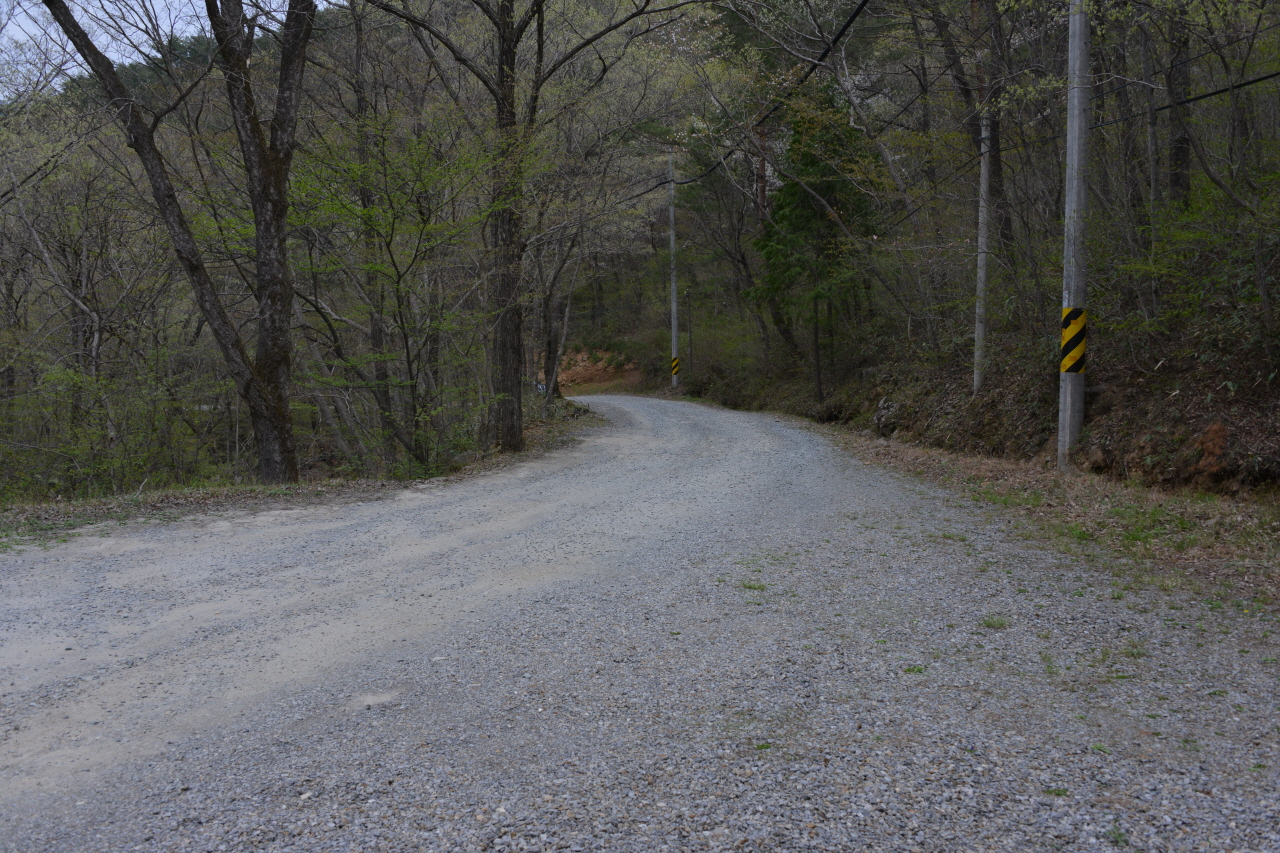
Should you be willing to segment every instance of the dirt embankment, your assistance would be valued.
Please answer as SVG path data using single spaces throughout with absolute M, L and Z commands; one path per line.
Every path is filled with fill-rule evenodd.
M 1234 494 L 1280 482 L 1280 384 L 1263 378 L 1248 386 L 1190 366 L 1183 370 L 1125 375 L 1118 371 L 1091 377 L 1086 404 L 1086 422 L 1074 460 L 1079 467 L 1123 480 L 1135 480 L 1149 486 L 1182 487 Z M 973 396 L 966 377 L 885 377 L 856 393 L 857 412 L 839 412 L 841 421 L 861 419 L 881 433 L 966 453 L 1037 460 L 1045 466 L 1056 464 L 1057 374 L 1042 375 L 996 374 L 981 394 Z
M 562 362 L 558 379 L 562 393 L 566 395 L 634 391 L 639 389 L 643 381 L 643 371 L 635 363 L 613 353 L 583 350 L 566 354 Z
M 1273 488 L 1280 482 L 1280 376 L 1268 366 L 1253 364 L 1207 364 L 1169 359 L 1152 370 L 1131 369 L 1113 360 L 1089 375 L 1085 425 L 1074 460 L 1078 467 L 1125 481 L 1166 488 L 1180 487 L 1230 494 Z M 693 377 L 685 386 L 692 394 L 737 408 L 781 410 L 827 422 L 847 423 L 906 441 L 978 456 L 1025 460 L 1051 467 L 1056 461 L 1058 374 L 1050 369 L 1036 371 L 992 368 L 981 393 L 973 395 L 971 373 L 960 365 L 893 364 L 859 369 L 830 386 L 823 404 L 816 401 L 812 382 L 803 371 L 763 383 L 727 370 Z

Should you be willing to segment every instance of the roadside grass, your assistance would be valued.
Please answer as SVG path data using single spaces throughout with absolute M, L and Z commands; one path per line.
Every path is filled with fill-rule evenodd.
M 335 478 L 279 486 L 254 484 L 203 486 L 139 492 L 110 497 L 0 504 L 0 553 L 19 551 L 29 547 L 45 547 L 88 532 L 99 533 L 114 526 L 136 521 L 171 522 L 197 515 L 233 511 L 257 511 L 349 501 L 378 500 L 432 480 L 347 479 Z M 528 418 L 525 433 L 526 449 L 519 454 L 492 454 L 445 476 L 464 477 L 544 453 L 570 443 L 578 432 L 606 422 L 578 404 L 567 401 L 557 405 L 547 418 Z
M 794 566 L 799 553 L 784 551 L 766 551 L 734 559 L 734 564 L 745 568 L 750 568 L 756 572 L 761 572 L 764 567 L 787 567 Z
M 1060 669 L 1056 664 L 1050 652 L 1046 651 L 1040 651 L 1039 655 L 1044 667 L 1045 673 L 1050 676 L 1060 674 Z
M 1132 659 L 1139 659 L 1144 657 L 1148 654 L 1144 642 L 1131 638 L 1126 641 L 1124 648 L 1121 650 L 1121 654 Z
M 0 553 L 66 541 L 87 531 L 97 532 L 133 521 L 171 522 L 197 514 L 242 509 L 267 509 L 351 498 L 373 500 L 410 484 L 376 480 L 331 480 L 319 483 L 278 486 L 246 485 L 165 490 L 115 497 L 11 505 L 0 509 Z
M 1104 832 L 1104 836 L 1112 845 L 1120 847 L 1128 846 L 1130 842 L 1127 834 L 1117 825 Z
M 1016 460 L 978 457 L 882 439 L 872 433 L 831 426 L 818 426 L 858 457 L 968 494 L 972 501 L 1000 507 L 1019 521 L 1017 533 L 1047 543 L 1083 561 L 1112 571 L 1118 581 L 1109 596 L 1120 601 L 1127 590 L 1147 588 L 1177 591 L 1233 603 L 1240 609 L 1280 604 L 1280 490 L 1230 495 L 1178 490 L 1162 490 L 1091 474 L 1062 474 L 1042 459 Z M 935 536 L 950 538 L 940 530 Z

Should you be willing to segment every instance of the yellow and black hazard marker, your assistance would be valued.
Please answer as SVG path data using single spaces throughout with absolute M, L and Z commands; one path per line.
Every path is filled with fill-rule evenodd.
M 1085 371 L 1086 337 L 1086 313 L 1084 308 L 1063 308 L 1060 373 L 1081 373 Z
M 679 366 L 679 358 L 674 356 L 671 360 L 671 375 L 674 376 L 678 375 L 680 371 Z

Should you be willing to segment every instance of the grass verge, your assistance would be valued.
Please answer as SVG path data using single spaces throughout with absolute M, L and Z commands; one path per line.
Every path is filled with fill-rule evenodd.
M 85 531 L 136 521 L 170 522 L 202 514 L 235 511 L 259 511 L 381 499 L 422 481 L 375 479 L 327 479 L 321 481 L 272 486 L 252 485 L 201 487 L 146 492 L 105 498 L 14 504 L 0 508 L 0 553 L 64 541 Z M 580 431 L 605 422 L 583 407 L 568 401 L 557 401 L 545 418 L 531 418 L 526 422 L 524 451 L 514 454 L 490 453 L 448 475 L 446 479 L 466 477 L 532 458 L 571 443 Z
M 1128 586 L 1153 586 L 1273 605 L 1280 603 L 1280 496 L 1273 492 L 1233 496 L 1157 489 L 1089 474 L 1064 474 L 1036 460 L 1024 461 L 978 457 L 883 439 L 869 432 L 834 426 L 817 426 L 858 458 L 965 493 L 975 502 L 998 506 L 1026 522 L 1021 528 L 1037 539 L 1050 541 L 1064 551 L 1107 563 Z

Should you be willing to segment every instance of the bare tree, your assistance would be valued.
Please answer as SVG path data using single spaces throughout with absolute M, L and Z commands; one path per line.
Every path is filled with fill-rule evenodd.
M 293 158 L 306 52 L 316 11 L 315 0 L 291 0 L 278 30 L 279 54 L 274 109 L 269 119 L 262 115 L 250 66 L 257 31 L 274 23 L 267 12 L 248 13 L 240 0 L 206 0 L 206 16 L 216 42 L 230 110 L 237 135 L 254 224 L 254 295 L 257 306 L 256 352 L 253 356 L 219 296 L 193 231 L 177 195 L 169 167 L 156 141 L 157 129 L 169 110 L 147 110 L 126 86 L 112 61 L 94 42 L 64 0 L 43 0 L 46 8 L 100 84 L 146 174 L 154 200 L 200 308 L 250 414 L 258 456 L 258 473 L 265 482 L 292 482 L 299 477 L 289 399 L 292 354 L 291 329 L 294 293 L 286 252 L 289 174 Z
M 366 1 L 408 22 L 438 44 L 485 89 L 494 108 L 498 156 L 492 174 L 492 211 L 488 225 L 495 265 L 489 294 L 496 317 L 494 339 L 496 354 L 493 382 L 496 397 L 490 417 L 497 444 L 512 451 L 522 448 L 523 317 L 519 298 L 526 239 L 523 208 L 526 148 L 539 128 L 544 91 L 550 82 L 587 57 L 593 66 L 585 82 L 588 90 L 596 88 L 635 40 L 671 22 L 671 13 L 704 0 L 635 0 L 629 3 L 578 3 L 529 0 L 522 7 L 518 0 L 468 0 L 467 6 L 481 16 L 476 25 L 485 31 L 478 43 L 463 31 L 469 22 L 461 21 L 455 5 L 444 9 L 431 4 L 423 11 L 381 0 Z M 590 22 L 584 30 L 579 23 L 583 18 Z

